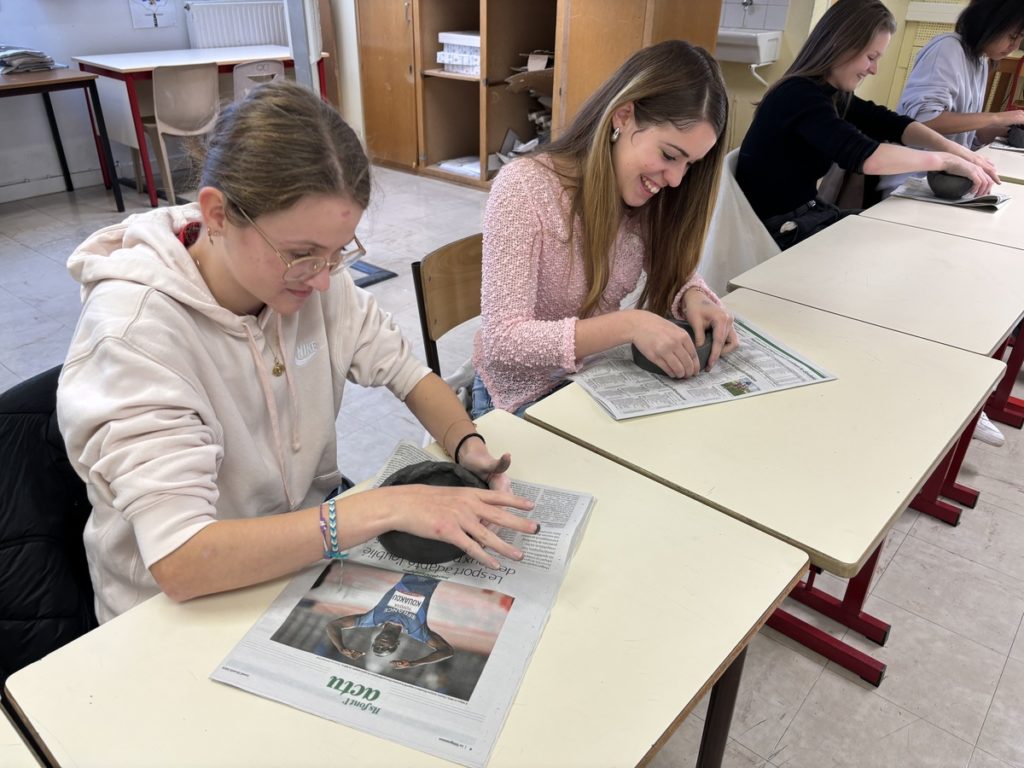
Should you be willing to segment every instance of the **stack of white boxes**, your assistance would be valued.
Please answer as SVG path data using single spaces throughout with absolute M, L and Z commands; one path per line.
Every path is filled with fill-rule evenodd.
M 438 33 L 438 42 L 443 45 L 443 50 L 437 53 L 437 63 L 443 64 L 445 72 L 450 72 L 475 76 L 480 76 L 480 35 L 478 31 L 453 31 Z

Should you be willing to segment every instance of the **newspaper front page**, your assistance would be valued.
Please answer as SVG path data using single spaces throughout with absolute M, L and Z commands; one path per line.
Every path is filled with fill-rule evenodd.
M 210 678 L 467 766 L 485 766 L 546 621 L 594 500 L 589 495 L 512 480 L 513 492 L 536 502 L 528 516 L 541 524 L 540 532 L 530 535 L 502 530 L 499 534 L 525 552 L 522 562 L 505 561 L 494 571 L 466 557 L 437 565 L 414 564 L 388 554 L 375 539 L 352 549 L 348 560 L 318 565 L 297 575 L 213 673 Z M 375 485 L 404 465 L 436 459 L 410 443 L 401 443 L 380 473 Z
M 630 345 L 620 346 L 599 357 L 571 377 L 617 420 L 677 410 L 759 395 L 805 385 L 834 380 L 834 376 L 737 318 L 733 323 L 741 344 L 739 348 L 717 362 L 712 370 L 687 379 L 675 379 L 645 371 L 632 362 Z

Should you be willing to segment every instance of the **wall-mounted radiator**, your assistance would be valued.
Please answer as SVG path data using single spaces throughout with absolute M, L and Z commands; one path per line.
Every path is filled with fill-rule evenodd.
M 287 16 L 284 0 L 190 0 L 185 5 L 189 41 L 192 48 L 205 48 L 253 45 L 290 45 Z

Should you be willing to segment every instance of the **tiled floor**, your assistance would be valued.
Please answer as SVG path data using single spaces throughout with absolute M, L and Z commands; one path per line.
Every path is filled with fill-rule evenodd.
M 961 477 L 983 491 L 978 508 L 964 513 L 960 527 L 953 528 L 909 511 L 889 535 L 867 609 L 894 625 L 887 646 L 879 649 L 849 633 L 849 641 L 888 663 L 888 675 L 877 690 L 768 629 L 751 642 L 725 763 L 729 766 L 808 768 L 1001 768 L 1024 765 L 1024 483 L 1024 436 L 1006 427 L 1007 444 L 999 450 L 974 442 Z M 0 390 L 62 361 L 78 314 L 77 288 L 62 267 L 70 250 L 91 231 L 122 219 L 101 189 L 0 204 Z M 441 244 L 478 231 L 484 193 L 392 171 L 378 170 L 376 198 L 359 229 L 371 262 L 398 272 L 399 276 L 369 289 L 395 316 L 417 348 L 422 349 L 409 263 Z M 338 424 L 341 468 L 355 480 L 371 475 L 399 438 L 422 439 L 422 429 L 387 392 L 349 387 Z M 653 762 L 656 767 L 693 765 L 700 735 L 702 703 Z M 441 346 L 442 369 L 449 372 L 470 354 L 473 323 L 446 336 Z M 145 210 L 142 199 L 128 190 L 127 201 L 134 211 Z M 819 620 L 836 635 L 847 635 L 845 628 Z M 900 424 L 893 424 L 892 440 L 900 440 Z M 685 657 L 685 647 L 670 650 Z

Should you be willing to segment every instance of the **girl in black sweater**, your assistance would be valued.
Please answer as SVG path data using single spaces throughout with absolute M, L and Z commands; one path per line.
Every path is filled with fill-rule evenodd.
M 864 78 L 877 72 L 877 62 L 886 49 L 896 28 L 894 17 L 879 0 L 839 0 L 824 14 L 784 76 L 771 87 L 758 107 L 737 159 L 737 181 L 754 209 L 781 248 L 786 249 L 850 213 L 817 198 L 817 183 L 833 163 L 848 171 L 874 175 L 941 170 L 971 178 L 975 194 L 986 194 L 998 178 L 993 165 L 983 158 L 916 121 L 858 97 L 852 92 Z M 917 150 L 903 144 L 923 147 L 931 151 Z

